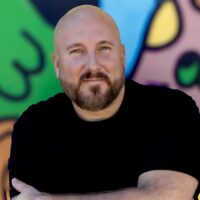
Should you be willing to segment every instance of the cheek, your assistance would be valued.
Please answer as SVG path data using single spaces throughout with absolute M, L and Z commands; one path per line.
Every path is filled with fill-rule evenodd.
M 125 70 L 123 60 L 118 58 L 119 59 L 116 59 L 114 66 L 113 64 L 112 74 L 113 80 L 120 79 L 124 77 L 125 75 Z
M 122 58 L 121 60 L 120 57 L 111 57 L 111 58 L 107 60 L 107 65 L 110 72 L 116 76 L 118 76 L 119 73 L 122 73 L 123 69 L 124 71 L 124 66 Z
M 60 78 L 61 76 L 62 80 L 65 80 L 69 82 L 75 82 L 79 80 L 81 69 L 80 65 L 78 65 L 78 63 L 74 61 L 67 60 L 63 60 L 61 63 L 60 70 Z
M 112 63 L 117 62 L 114 60 L 116 60 L 115 56 L 111 54 L 107 53 L 103 53 L 98 56 L 99 61 L 105 65 L 109 65 L 107 66 L 112 65 Z

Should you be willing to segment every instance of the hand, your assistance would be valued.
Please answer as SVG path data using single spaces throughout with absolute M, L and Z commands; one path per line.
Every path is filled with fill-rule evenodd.
M 15 189 L 19 192 L 20 192 L 20 194 L 12 198 L 12 200 L 37 200 L 35 199 L 40 200 L 45 199 L 44 197 L 46 196 L 45 193 L 42 193 L 40 192 L 35 188 L 15 178 L 13 179 L 12 180 L 12 184 Z

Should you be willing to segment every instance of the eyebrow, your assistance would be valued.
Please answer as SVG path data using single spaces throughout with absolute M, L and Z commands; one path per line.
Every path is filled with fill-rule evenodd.
M 72 44 L 68 46 L 67 46 L 66 50 L 70 50 L 70 49 L 82 46 L 84 45 L 81 43 L 75 43 L 73 44 Z
M 66 47 L 66 50 L 70 50 L 70 49 L 78 47 L 82 47 L 85 46 L 81 43 L 76 43 L 72 44 Z M 97 44 L 99 45 L 103 45 L 105 44 L 113 46 L 115 45 L 113 43 L 109 41 L 103 40 L 104 41 L 101 41 Z
M 100 45 L 107 44 L 113 46 L 115 45 L 111 42 L 109 41 L 108 41 L 104 40 L 106 41 L 102 41 L 97 44 Z

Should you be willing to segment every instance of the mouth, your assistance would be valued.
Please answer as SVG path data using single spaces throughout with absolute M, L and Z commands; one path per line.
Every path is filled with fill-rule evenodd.
M 83 79 L 83 81 L 89 81 L 87 82 L 91 81 L 93 82 L 100 81 L 105 81 L 105 78 L 85 78 L 87 79 Z
M 91 82 L 95 82 L 108 81 L 108 79 L 107 75 L 103 74 L 105 73 L 99 72 L 94 73 L 90 72 L 88 72 L 84 74 L 80 77 L 80 81 Z
M 81 82 L 84 84 L 86 84 L 90 86 L 98 85 L 106 83 L 106 80 L 103 78 L 89 78 L 87 79 L 83 79 Z

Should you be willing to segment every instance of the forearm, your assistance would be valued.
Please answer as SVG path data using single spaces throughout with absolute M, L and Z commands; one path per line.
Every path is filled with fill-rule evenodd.
M 76 194 L 56 195 L 44 193 L 39 191 L 35 188 L 17 179 L 12 179 L 12 184 L 15 189 L 21 193 L 13 198 L 16 200 L 26 200 L 30 199 L 35 200 L 192 200 L 194 194 L 197 187 L 198 181 L 194 178 L 186 174 L 181 173 L 173 171 L 159 170 L 154 171 L 150 171 L 142 174 L 139 178 L 138 183 L 138 187 L 134 188 L 129 188 L 121 190 L 115 191 L 105 192 L 94 194 L 93 193 L 89 194 Z
M 192 177 L 186 175 L 181 173 L 166 171 L 163 174 L 163 171 L 154 171 L 146 173 L 139 177 L 138 187 L 125 189 L 111 192 L 107 192 L 95 194 L 73 195 L 51 195 L 47 194 L 46 199 L 44 194 L 44 200 L 162 200 L 189 200 L 193 199 L 193 195 L 197 186 L 197 180 Z
M 145 195 L 144 196 L 144 191 L 141 190 L 136 188 L 128 188 L 130 189 L 126 189 L 117 191 L 109 192 L 105 192 L 93 194 L 76 194 L 56 195 L 44 194 L 42 199 L 45 200 L 133 200 L 131 199 L 143 200 Z M 145 192 L 146 194 L 147 197 L 147 192 Z
M 178 193 L 174 191 L 161 191 L 157 190 L 153 191 L 146 189 L 132 188 L 128 188 L 130 189 L 126 189 L 118 191 L 109 192 L 94 194 L 74 195 L 49 195 L 48 193 L 46 197 L 46 194 L 42 200 L 162 200 L 187 200 L 191 200 L 192 198 L 193 197 L 188 197 L 183 194 Z

